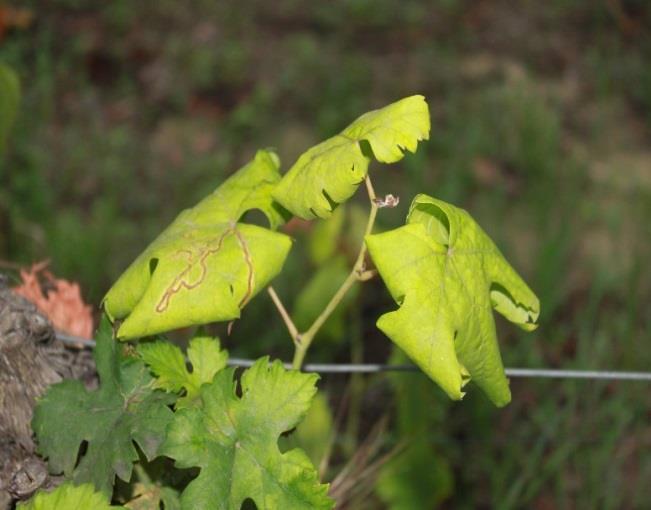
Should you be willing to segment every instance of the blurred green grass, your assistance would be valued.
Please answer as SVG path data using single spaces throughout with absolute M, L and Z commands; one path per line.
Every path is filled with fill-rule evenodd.
M 414 193 L 427 192 L 466 207 L 494 238 L 542 299 L 541 327 L 533 334 L 521 334 L 498 322 L 506 365 L 650 370 L 651 258 L 651 9 L 642 1 L 521 3 L 447 1 L 436 3 L 384 0 L 331 3 L 300 0 L 223 2 L 166 0 L 155 2 L 56 0 L 20 2 L 34 14 L 31 26 L 7 31 L 0 43 L 0 59 L 15 68 L 22 82 L 22 105 L 0 167 L 0 259 L 26 264 L 48 257 L 56 274 L 80 281 L 87 299 L 97 304 L 112 281 L 181 208 L 194 204 L 261 147 L 276 147 L 286 168 L 308 146 L 337 131 L 361 113 L 412 93 L 425 93 L 432 108 L 432 138 L 397 166 L 374 168 L 377 192 L 399 194 L 401 206 L 378 217 L 379 227 L 398 226 Z M 355 383 L 365 412 L 358 424 L 363 435 L 374 417 L 398 395 L 389 442 L 412 433 L 440 472 L 430 500 L 420 500 L 423 508 L 433 507 L 441 494 L 446 508 L 645 508 L 651 496 L 650 392 L 645 384 L 513 380 L 513 403 L 505 410 L 495 411 L 474 388 L 462 404 L 449 404 L 435 387 L 416 375 L 402 375 L 408 382 L 391 382 L 384 376 Z M 379 282 L 367 283 L 349 308 L 343 326 L 357 358 L 386 361 L 390 345 L 374 327 L 375 316 L 393 305 Z M 255 300 L 226 342 L 234 354 L 289 356 L 291 346 L 264 295 Z M 307 253 L 298 248 L 276 286 L 290 304 L 314 268 Z M 380 490 L 356 504 L 358 508 L 400 507 L 397 491 Z M 348 341 L 315 348 L 314 359 L 350 360 Z M 412 418 L 399 394 L 411 388 L 433 412 Z M 337 247 L 342 256 L 350 256 L 356 245 L 349 234 Z M 422 490 L 403 478 L 403 490 L 423 499 Z M 341 393 L 346 382 L 326 378 L 323 385 Z M 308 244 L 310 233 L 298 229 L 296 245 Z M 261 320 L 275 325 L 260 332 Z

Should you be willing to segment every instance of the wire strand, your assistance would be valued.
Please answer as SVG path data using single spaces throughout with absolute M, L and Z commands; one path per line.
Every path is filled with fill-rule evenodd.
M 564 369 L 532 368 L 506 368 L 505 372 L 507 376 L 515 378 L 542 378 L 565 379 L 603 380 L 638 381 L 651 381 L 651 372 L 611 371 Z M 420 368 L 414 365 L 398 364 L 342 364 L 308 363 L 303 366 L 303 372 L 315 372 L 325 374 L 377 373 L 384 372 L 421 372 Z M 57 332 L 56 337 L 65 344 L 88 348 L 93 348 L 96 344 L 95 340 L 83 338 Z M 256 360 L 241 358 L 231 358 L 227 361 L 230 366 L 243 367 L 251 367 Z M 291 363 L 283 363 L 286 368 L 291 369 Z

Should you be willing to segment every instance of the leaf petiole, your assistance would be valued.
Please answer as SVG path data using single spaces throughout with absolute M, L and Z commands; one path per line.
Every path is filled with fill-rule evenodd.
M 301 342 L 301 336 L 299 332 L 281 300 L 277 294 L 272 286 L 268 286 L 267 290 L 272 300 L 285 324 L 292 339 L 294 343 L 298 348 Z
M 370 178 L 367 174 L 365 178 L 365 183 L 371 207 L 369 213 L 367 224 L 356 261 L 349 275 L 314 322 L 306 332 L 299 335 L 300 341 L 295 341 L 295 350 L 292 367 L 297 370 L 301 368 L 306 354 L 315 336 L 323 325 L 341 302 L 350 288 L 358 281 L 366 281 L 373 277 L 376 272 L 365 269 L 365 258 L 367 251 L 366 245 L 364 239 L 372 232 L 377 214 L 378 208 L 375 192 Z

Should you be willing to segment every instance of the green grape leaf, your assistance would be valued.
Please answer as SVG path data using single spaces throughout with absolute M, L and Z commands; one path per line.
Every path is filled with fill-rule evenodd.
M 214 192 L 194 207 L 183 211 L 176 219 L 132 264 L 111 288 L 104 299 L 105 310 L 112 319 L 125 319 L 119 328 L 117 336 L 121 339 L 129 339 L 156 334 L 173 329 L 217 321 L 225 321 L 239 318 L 241 308 L 276 276 L 282 267 L 291 246 L 291 239 L 286 235 L 254 225 L 239 222 L 243 214 L 252 209 L 259 209 L 265 214 L 272 228 L 280 226 L 285 214 L 270 196 L 279 179 L 279 160 L 272 151 L 258 151 L 254 159 L 228 179 Z
M 112 506 L 108 501 L 107 496 L 99 492 L 95 492 L 94 487 L 90 484 L 84 484 L 76 486 L 70 483 L 65 483 L 50 492 L 40 491 L 27 502 L 18 503 L 17 510 L 113 510 L 125 509 L 121 506 Z
M 212 383 L 201 387 L 201 406 L 183 409 L 176 413 L 163 446 L 163 453 L 176 461 L 179 468 L 201 467 L 200 474 L 187 487 L 181 496 L 182 508 L 197 510 L 218 509 L 239 510 L 246 498 L 251 498 L 258 508 L 275 509 L 329 509 L 334 505 L 327 495 L 328 486 L 319 483 L 316 471 L 303 451 L 296 449 L 281 454 L 277 443 L 281 434 L 295 427 L 305 414 L 316 391 L 317 375 L 285 370 L 280 362 L 269 363 L 267 358 L 262 358 L 243 374 L 240 381 L 242 397 L 237 397 L 233 367 L 218 372 Z
M 178 393 L 185 389 L 185 395 L 176 402 L 176 408 L 179 409 L 194 404 L 199 394 L 199 390 L 202 385 L 211 382 L 216 373 L 225 368 L 228 357 L 227 351 L 220 349 L 220 344 L 218 338 L 204 337 L 195 337 L 190 341 L 187 351 L 188 357 L 193 371 L 189 371 L 180 348 L 166 341 L 160 341 L 139 344 L 137 349 L 142 359 L 157 377 L 155 386 L 169 392 Z
M 295 215 L 305 219 L 326 218 L 331 215 L 335 204 L 342 203 L 352 196 L 367 174 L 370 156 L 363 145 L 367 143 L 378 162 L 393 163 L 402 159 L 405 150 L 415 152 L 418 141 L 428 139 L 430 128 L 429 110 L 423 96 L 416 95 L 402 99 L 383 108 L 366 113 L 357 119 L 339 134 L 311 148 L 303 154 L 284 176 L 273 192 L 273 197 Z
M 301 448 L 308 456 L 314 465 L 318 466 L 331 449 L 334 438 L 335 439 L 333 417 L 331 413 L 327 396 L 321 393 L 317 393 L 314 397 L 308 413 L 292 433 L 286 436 L 282 436 L 280 442 L 282 451 L 291 448 Z
M 43 397 L 39 400 L 35 409 L 32 426 L 38 440 L 38 452 L 48 459 L 50 470 L 54 473 L 62 472 L 77 483 L 91 482 L 99 490 L 110 495 L 116 474 L 127 482 L 131 476 L 133 462 L 138 459 L 137 451 L 133 445 L 134 440 L 148 459 L 152 459 L 158 454 L 159 446 L 164 440 L 166 428 L 173 415 L 168 405 L 175 401 L 173 396 L 153 388 L 154 381 L 145 365 L 140 359 L 120 353 L 121 347 L 113 340 L 111 326 L 105 317 L 96 336 L 97 342 L 94 354 L 100 381 L 99 389 L 89 392 L 79 380 L 66 380 L 50 387 Z M 77 464 L 81 445 L 87 441 L 87 449 Z
M 491 307 L 526 330 L 535 329 L 540 307 L 538 299 L 508 263 L 488 236 L 466 211 L 425 195 L 418 195 L 411 204 L 406 225 L 388 232 L 367 236 L 366 241 L 370 254 L 399 309 L 381 316 L 376 325 L 409 355 L 411 359 L 453 399 L 457 400 L 463 397 L 462 388 L 471 377 L 498 407 L 510 402 L 510 391 L 501 360 Z
M 20 98 L 20 90 L 18 78 L 12 69 L 1 63 L 0 64 L 0 154 L 3 152 L 5 141 L 15 118 Z

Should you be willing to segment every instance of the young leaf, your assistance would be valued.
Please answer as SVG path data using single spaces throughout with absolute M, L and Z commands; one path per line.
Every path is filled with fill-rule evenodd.
M 125 509 L 119 506 L 111 506 L 108 499 L 105 495 L 95 491 L 91 484 L 85 484 L 76 486 L 70 483 L 66 483 L 49 492 L 39 491 L 35 496 L 28 501 L 23 503 L 18 503 L 17 510 L 113 510 Z
M 211 382 L 215 374 L 226 366 L 228 355 L 227 351 L 220 349 L 219 339 L 207 337 L 196 337 L 191 340 L 187 351 L 189 360 L 192 366 L 192 373 L 188 370 L 184 357 L 179 347 L 168 342 L 162 341 L 140 344 L 137 349 L 143 360 L 157 377 L 155 385 L 169 392 L 179 392 L 185 389 L 185 395 L 176 402 L 176 408 L 179 409 L 191 405 L 198 396 L 201 385 Z
M 111 318 L 125 319 L 118 331 L 118 338 L 127 339 L 146 336 L 182 327 L 238 318 L 242 307 L 265 286 L 281 270 L 291 245 L 289 236 L 265 228 L 239 222 L 242 215 L 250 209 L 259 209 L 266 215 L 272 229 L 283 222 L 283 212 L 270 196 L 280 177 L 278 170 L 279 162 L 276 155 L 269 151 L 258 151 L 254 159 L 228 179 L 213 193 L 191 209 L 183 211 L 176 219 L 132 264 L 112 287 L 104 299 L 104 308 Z
M 269 363 L 267 358 L 262 358 L 241 376 L 242 398 L 236 396 L 236 384 L 233 380 L 234 369 L 230 368 L 218 372 L 212 383 L 201 387 L 201 406 L 181 410 L 176 413 L 163 446 L 164 454 L 176 460 L 177 467 L 201 467 L 200 475 L 188 485 L 182 495 L 182 507 L 195 510 L 213 509 L 238 510 L 247 498 L 251 498 L 258 508 L 281 509 L 329 509 L 334 505 L 327 495 L 328 486 L 319 484 L 316 471 L 305 454 L 297 448 L 281 455 L 277 443 L 280 435 L 296 426 L 305 414 L 316 391 L 317 375 L 285 370 L 280 362 Z
M 510 402 L 510 392 L 500 356 L 491 307 L 526 330 L 534 330 L 539 313 L 539 300 L 507 262 L 490 239 L 466 211 L 425 195 L 418 195 L 412 203 L 405 226 L 385 233 L 367 236 L 366 243 L 381 276 L 400 308 L 379 318 L 377 326 L 400 347 L 454 400 L 462 399 L 462 386 L 472 377 L 498 407 Z
M 2 154 L 4 147 L 6 138 L 14 120 L 20 98 L 20 91 L 18 78 L 11 68 L 1 63 L 0 64 L 0 154 Z
M 87 391 L 81 382 L 76 380 L 66 380 L 51 387 L 38 403 L 35 409 L 32 425 L 38 440 L 38 451 L 48 459 L 51 472 L 62 472 L 77 483 L 92 482 L 96 488 L 110 495 L 115 475 L 124 480 L 129 480 L 132 470 L 132 463 L 139 458 L 133 444 L 134 440 L 148 459 L 154 459 L 165 436 L 166 428 L 173 415 L 167 404 L 173 403 L 174 397 L 152 387 L 154 382 L 145 364 L 137 358 L 125 357 L 118 352 L 119 346 L 112 338 L 110 322 L 104 318 L 96 336 L 97 342 L 94 354 L 100 381 L 99 390 Z M 83 442 L 88 442 L 86 451 L 77 465 L 80 448 Z
M 326 218 L 331 215 L 334 205 L 350 198 L 367 174 L 370 156 L 363 148 L 363 142 L 367 143 L 376 159 L 384 163 L 393 163 L 402 159 L 405 150 L 415 152 L 418 141 L 429 138 L 430 122 L 428 107 L 423 96 L 416 95 L 402 99 L 383 108 L 362 115 L 339 134 L 311 148 L 301 156 L 283 178 L 273 192 L 273 197 L 288 210 L 303 219 Z

